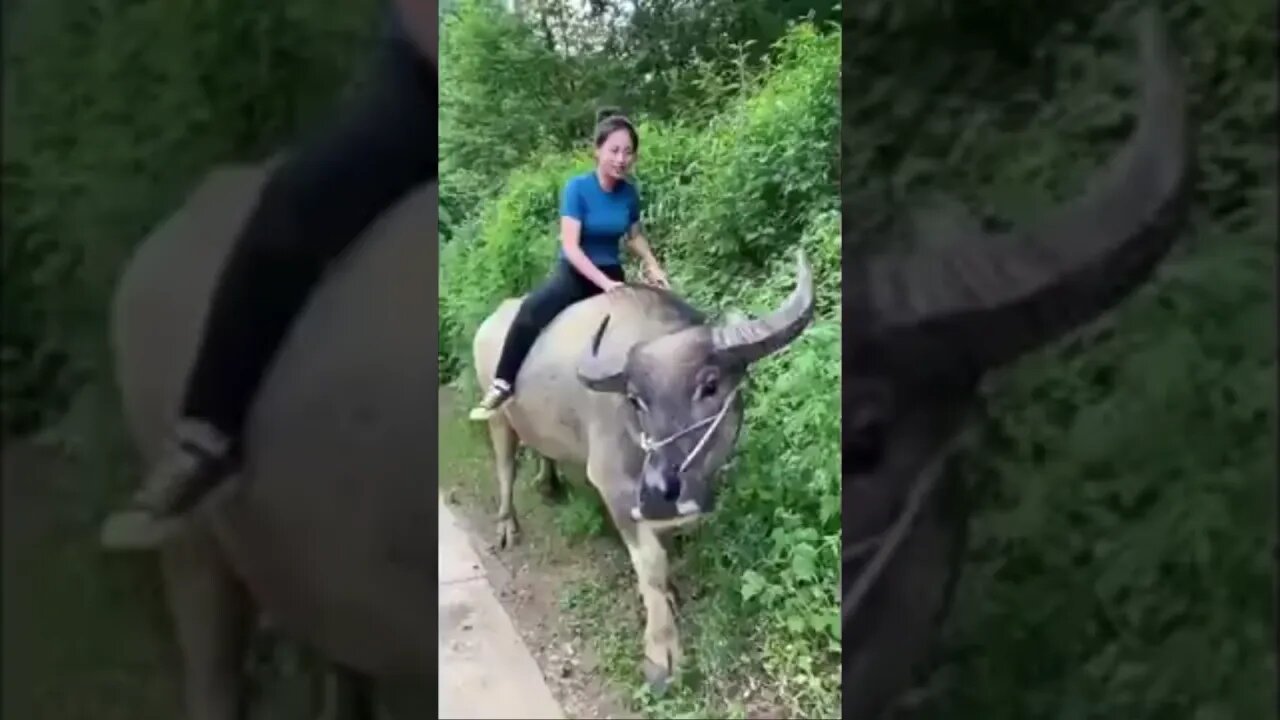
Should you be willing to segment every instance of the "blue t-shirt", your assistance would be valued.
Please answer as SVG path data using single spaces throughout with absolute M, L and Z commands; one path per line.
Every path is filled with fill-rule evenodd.
M 610 192 L 601 187 L 596 172 L 592 170 L 573 177 L 567 181 L 562 191 L 560 207 L 561 216 L 576 218 L 581 224 L 580 242 L 583 251 L 596 266 L 621 265 L 620 240 L 640 217 L 640 197 L 633 184 L 620 180 Z M 567 259 L 562 245 L 558 257 Z

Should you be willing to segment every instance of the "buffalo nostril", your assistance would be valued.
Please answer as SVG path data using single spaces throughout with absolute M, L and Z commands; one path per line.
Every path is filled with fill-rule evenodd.
M 679 498 L 681 489 L 681 484 L 677 473 L 673 471 L 668 471 L 664 477 L 664 484 L 663 495 L 666 500 L 673 502 Z

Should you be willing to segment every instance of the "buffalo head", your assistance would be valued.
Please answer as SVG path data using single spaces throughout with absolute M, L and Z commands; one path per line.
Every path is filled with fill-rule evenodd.
M 812 319 L 814 303 L 810 265 L 799 251 L 796 288 L 776 310 L 760 318 L 733 317 L 718 325 L 695 323 L 633 345 L 624 356 L 610 362 L 597 352 L 611 317 L 606 315 L 579 365 L 578 376 L 585 385 L 595 391 L 625 395 L 629 430 L 645 454 L 634 519 L 658 521 L 710 512 L 714 508 L 715 490 L 712 478 L 726 460 L 735 444 L 742 419 L 741 388 L 751 364 L 781 350 L 798 337 Z

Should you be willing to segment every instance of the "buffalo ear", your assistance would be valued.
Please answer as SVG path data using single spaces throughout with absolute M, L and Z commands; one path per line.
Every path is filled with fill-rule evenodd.
M 606 315 L 595 333 L 589 346 L 583 353 L 579 361 L 577 371 L 578 379 L 587 387 L 596 392 L 622 392 L 625 387 L 625 374 L 622 359 L 615 354 L 607 358 L 602 358 L 599 354 L 599 348 L 605 331 L 610 320 L 610 316 Z

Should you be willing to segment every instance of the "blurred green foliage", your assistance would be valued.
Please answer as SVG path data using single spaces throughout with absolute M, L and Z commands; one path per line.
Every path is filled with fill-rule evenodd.
M 3 138 L 3 337 L 0 341 L 0 394 L 5 434 L 30 433 L 58 420 L 85 385 L 112 387 L 106 330 L 111 289 L 132 248 L 177 205 L 214 162 L 262 159 L 314 121 L 358 75 L 378 19 L 374 0 L 320 5 L 303 2 L 263 4 L 249 1 L 143 0 L 90 2 L 5 3 Z
M 924 716 L 939 718 L 1259 718 L 1274 711 L 1273 562 L 1276 470 L 1275 151 L 1275 4 L 1258 0 L 1166 0 L 1158 4 L 1185 59 L 1200 168 L 1190 227 L 1153 281 L 1079 337 L 1056 346 L 995 377 L 983 442 L 963 459 L 977 508 L 956 605 L 945 633 L 944 654 Z M 1088 174 L 1115 150 L 1133 125 L 1136 55 L 1131 19 L 1139 2 L 1095 0 L 1053 7 L 1019 0 L 870 0 L 851 5 L 843 63 L 843 177 L 852 229 L 845 243 L 881 242 L 897 211 L 939 193 L 963 202 L 994 226 L 1025 220 L 1079 191 Z

